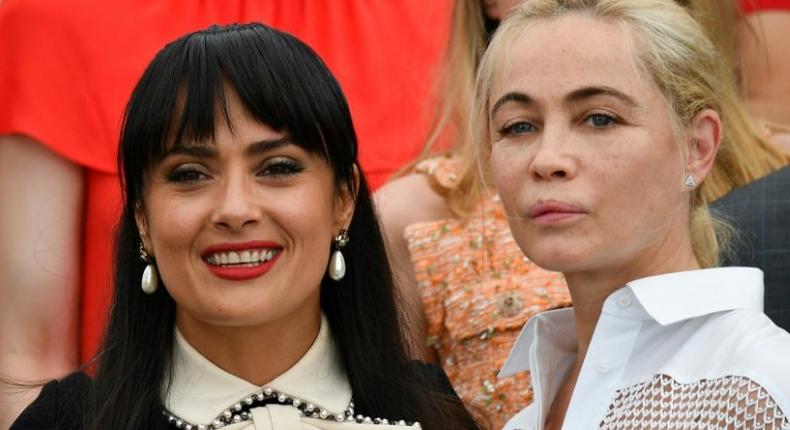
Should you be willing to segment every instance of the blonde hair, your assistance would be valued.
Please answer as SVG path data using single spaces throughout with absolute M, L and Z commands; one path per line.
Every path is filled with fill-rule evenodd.
M 708 210 L 707 203 L 720 197 L 736 187 L 745 184 L 787 164 L 788 158 L 767 140 L 747 115 L 740 99 L 731 68 L 688 12 L 670 0 L 531 0 L 522 3 L 500 26 L 481 62 L 475 89 L 470 136 L 477 144 L 475 153 L 481 166 L 487 166 L 490 153 L 490 135 L 489 98 L 499 62 L 517 35 L 535 19 L 559 17 L 572 12 L 583 12 L 598 17 L 624 22 L 635 36 L 637 56 L 643 69 L 667 99 L 676 124 L 684 131 L 699 112 L 707 108 L 717 111 L 722 118 L 724 133 L 715 164 L 707 178 L 691 195 L 690 228 L 694 252 L 701 267 L 712 267 L 718 264 L 721 245 L 727 241 L 727 225 L 714 219 Z M 465 179 L 472 190 L 466 194 L 482 194 L 482 184 Z M 487 182 L 485 170 L 482 181 Z
M 487 44 L 489 35 L 486 26 L 484 11 L 480 0 L 456 0 L 453 11 L 449 39 L 434 92 L 436 93 L 438 104 L 432 115 L 428 134 L 424 147 L 415 161 L 407 165 L 393 176 L 397 177 L 410 173 L 420 161 L 437 155 L 437 147 L 448 148 L 445 142 L 454 142 L 449 147 L 450 152 L 460 154 L 461 161 L 461 170 L 458 181 L 452 189 L 437 189 L 447 200 L 449 208 L 457 217 L 465 217 L 479 202 L 482 188 L 479 182 L 476 170 L 474 147 L 468 139 L 468 122 L 476 73 Z
M 438 142 L 447 139 L 456 140 L 464 136 L 465 124 L 470 106 L 476 71 L 486 46 L 488 36 L 485 26 L 483 11 L 480 0 L 459 0 L 455 2 L 452 15 L 449 40 L 439 72 L 435 93 L 438 98 L 438 105 L 432 116 L 428 135 L 420 159 L 431 156 Z

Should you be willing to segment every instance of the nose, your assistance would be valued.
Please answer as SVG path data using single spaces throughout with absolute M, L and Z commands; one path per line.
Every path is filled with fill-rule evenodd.
M 535 148 L 535 152 L 530 164 L 530 170 L 533 177 L 536 181 L 568 180 L 574 177 L 576 172 L 576 164 L 571 152 L 572 146 L 571 141 L 572 137 L 568 131 L 552 127 L 547 124 L 541 137 Z
M 257 224 L 261 217 L 260 205 L 255 195 L 255 187 L 251 178 L 246 178 L 242 175 L 235 175 L 226 178 L 219 190 L 216 201 L 216 205 L 212 217 L 212 223 L 219 229 L 229 231 L 240 231 L 246 227 Z

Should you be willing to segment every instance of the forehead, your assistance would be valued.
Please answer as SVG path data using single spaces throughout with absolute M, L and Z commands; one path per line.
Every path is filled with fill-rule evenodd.
M 285 131 L 276 129 L 253 115 L 245 106 L 236 91 L 226 83 L 223 88 L 221 96 L 216 97 L 211 106 L 205 105 L 192 106 L 193 113 L 182 126 L 186 109 L 186 98 L 182 91 L 177 102 L 177 108 L 173 116 L 165 150 L 169 151 L 179 148 L 213 148 L 238 143 L 250 143 L 265 140 L 283 139 L 288 135 Z M 210 116 L 205 115 L 207 110 L 213 111 Z M 204 110 L 203 114 L 194 114 L 200 110 Z
M 492 91 L 492 100 L 498 99 L 502 94 L 512 91 L 525 92 L 537 100 L 559 98 L 581 87 L 609 87 L 633 96 L 660 95 L 656 86 L 640 71 L 638 59 L 634 50 L 635 43 L 627 26 L 623 23 L 596 17 L 583 13 L 573 13 L 557 18 L 538 19 L 530 23 L 528 27 L 515 34 L 505 47 L 499 61 Z

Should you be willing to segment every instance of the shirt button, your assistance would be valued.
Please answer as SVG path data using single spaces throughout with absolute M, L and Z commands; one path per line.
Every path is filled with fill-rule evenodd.
M 609 364 L 607 360 L 603 360 L 599 361 L 595 366 L 595 370 L 599 373 L 604 373 L 608 372 L 609 368 Z
M 626 308 L 632 305 L 632 298 L 628 295 L 623 295 L 618 299 L 618 303 L 621 307 Z

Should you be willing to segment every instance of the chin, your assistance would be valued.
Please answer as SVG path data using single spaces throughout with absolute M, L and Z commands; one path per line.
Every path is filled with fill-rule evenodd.
M 525 254 L 529 259 L 540 267 L 547 270 L 565 273 L 581 270 L 584 264 L 587 260 L 584 256 L 577 252 L 569 252 L 570 250 L 566 248 L 560 249 L 539 249 L 525 250 Z

